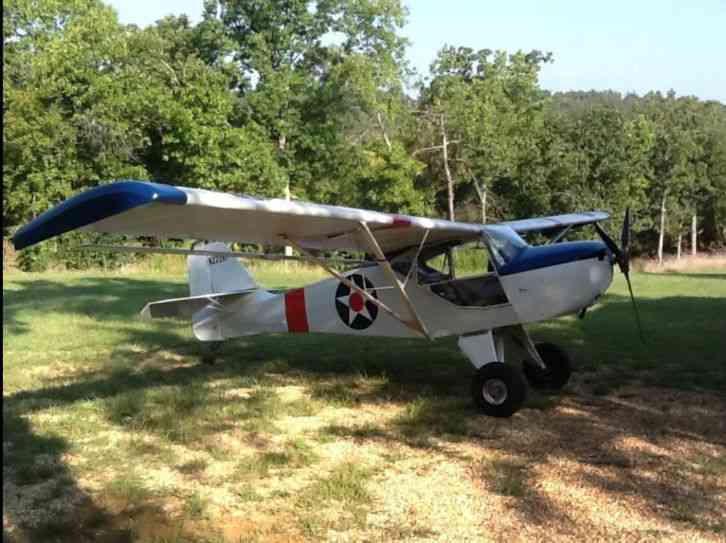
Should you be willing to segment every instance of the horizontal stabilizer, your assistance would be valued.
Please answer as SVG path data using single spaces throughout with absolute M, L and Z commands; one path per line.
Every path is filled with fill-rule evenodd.
M 258 290 L 257 288 L 247 290 L 215 294 L 212 293 L 203 295 L 171 299 L 151 302 L 146 305 L 141 312 L 141 316 L 143 320 L 157 319 L 162 318 L 190 318 L 198 311 L 210 305 L 222 308 L 226 305 L 242 298 Z

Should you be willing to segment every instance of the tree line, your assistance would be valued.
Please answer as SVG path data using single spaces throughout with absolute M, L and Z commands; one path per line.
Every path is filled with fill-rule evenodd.
M 169 16 L 145 28 L 120 24 L 113 9 L 99 0 L 3 0 L 3 235 L 60 201 L 85 188 L 122 178 L 145 179 L 178 185 L 483 222 L 593 209 L 605 209 L 619 219 L 628 205 L 635 215 L 635 250 L 646 254 L 723 246 L 726 235 L 726 106 L 720 102 L 653 92 L 642 96 L 606 91 L 551 93 L 539 87 L 540 68 L 556 59 L 542 51 L 516 52 L 448 46 L 438 51 L 427 74 L 414 74 L 406 60 L 405 9 L 401 0 L 204 0 L 201 21 L 194 25 L 186 16 Z

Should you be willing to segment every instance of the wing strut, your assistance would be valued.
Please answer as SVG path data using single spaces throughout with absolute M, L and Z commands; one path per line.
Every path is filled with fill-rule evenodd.
M 372 254 L 376 257 L 378 264 L 384 272 L 398 289 L 402 299 L 404 302 L 412 319 L 407 321 L 401 321 L 411 328 L 420 332 L 429 339 L 433 339 L 427 329 L 417 312 L 414 305 L 405 290 L 404 286 L 399 280 L 385 255 L 379 245 L 375 237 L 366 223 L 362 221 L 359 223 L 362 232 L 366 235 L 366 241 Z
M 423 236 L 413 260 L 413 263 L 403 283 L 404 291 L 409 281 L 414 274 L 418 272 L 418 263 L 421 252 L 428 238 L 431 229 L 426 229 Z
M 306 258 L 276 254 L 229 251 L 217 251 L 209 250 L 153 247 L 135 246 L 118 246 L 91 244 L 79 245 L 79 249 L 102 250 L 120 252 L 158 254 L 185 255 L 197 255 L 231 257 L 267 260 L 276 261 L 288 260 L 295 261 L 306 261 Z M 326 258 L 321 259 L 334 264 L 359 266 L 367 264 L 373 264 L 372 261 L 345 259 Z
M 368 291 L 360 287 L 337 271 L 329 266 L 324 259 L 319 258 L 313 255 L 293 239 L 283 235 L 281 237 L 287 243 L 297 249 L 300 253 L 304 255 L 306 261 L 317 264 L 348 287 L 362 295 L 366 300 L 371 302 L 394 318 L 415 331 L 425 336 L 430 338 L 427 332 L 419 328 L 417 322 L 406 319 L 379 300 L 371 295 Z

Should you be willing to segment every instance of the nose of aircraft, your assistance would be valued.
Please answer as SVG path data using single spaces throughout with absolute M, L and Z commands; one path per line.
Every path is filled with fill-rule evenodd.
M 560 243 L 548 245 L 529 246 L 513 260 L 499 270 L 501 275 L 511 274 L 583 260 L 596 258 L 601 261 L 606 261 L 610 266 L 613 260 L 612 255 L 605 244 L 599 241 L 577 241 Z
M 590 284 L 593 285 L 597 297 L 598 297 L 606 292 L 612 282 L 614 266 L 616 261 L 615 256 L 608 250 L 606 249 L 606 256 L 595 261 L 590 268 L 589 273 Z

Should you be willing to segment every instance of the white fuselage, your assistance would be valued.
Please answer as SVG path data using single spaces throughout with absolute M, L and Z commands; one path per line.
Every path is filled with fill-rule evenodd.
M 432 337 L 459 335 L 544 320 L 576 312 L 592 304 L 610 285 L 613 275 L 611 260 L 607 257 L 578 260 L 498 277 L 506 297 L 485 306 L 458 305 L 435 293 L 431 285 L 417 283 L 415 276 L 408 281 L 405 290 L 417 312 Z M 201 340 L 218 340 L 254 334 L 287 332 L 296 333 L 314 332 L 368 336 L 407 337 L 421 337 L 418 333 L 344 285 L 337 279 L 332 278 L 280 294 L 261 290 L 232 304 L 217 308 L 207 308 L 195 320 L 195 334 Z M 393 287 L 380 266 L 369 266 L 346 273 L 369 292 L 374 292 L 378 299 L 399 315 L 409 317 L 407 308 L 398 290 Z M 483 274 L 480 280 L 497 281 L 495 274 Z

